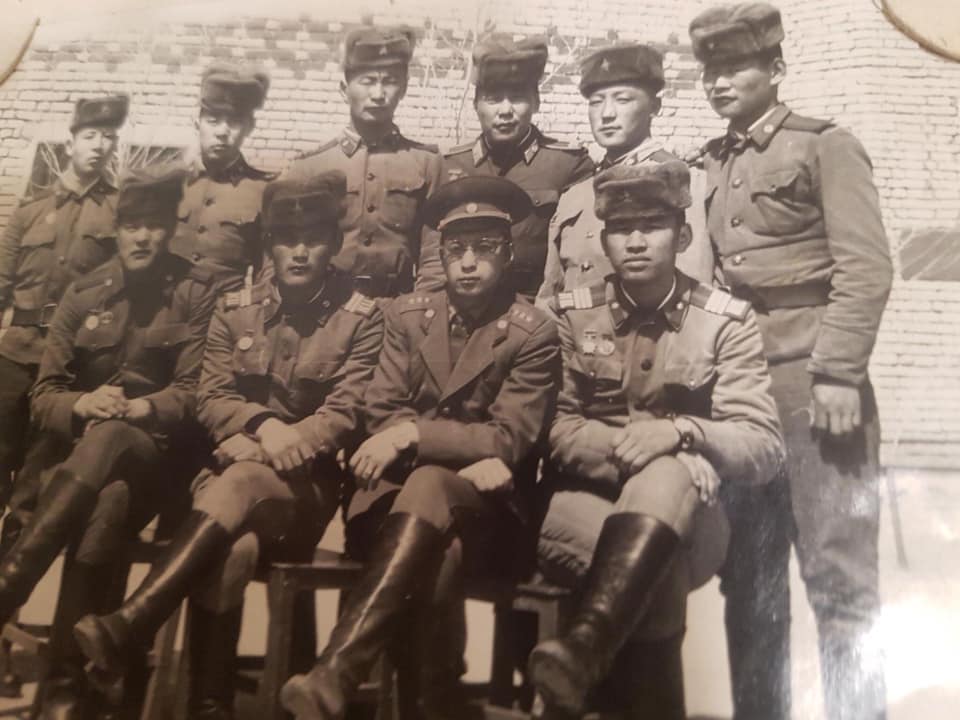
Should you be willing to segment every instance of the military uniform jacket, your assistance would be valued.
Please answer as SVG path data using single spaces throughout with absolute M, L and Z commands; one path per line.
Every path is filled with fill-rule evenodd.
M 761 340 L 750 305 L 718 289 L 712 289 L 678 272 L 674 290 L 662 309 L 649 315 L 632 307 L 614 280 L 558 295 L 552 308 L 557 315 L 564 365 L 564 376 L 555 420 L 550 431 L 551 461 L 560 473 L 614 487 L 625 479 L 610 458 L 612 436 L 632 421 L 681 415 L 690 418 L 697 428 L 692 449 L 708 459 L 724 481 L 751 484 L 765 483 L 774 478 L 782 458 L 782 437 Z
M 170 246 L 173 252 L 212 272 L 220 285 L 220 289 L 235 289 L 241 284 L 248 265 L 259 265 L 261 252 L 259 222 L 263 191 L 274 175 L 251 167 L 241 155 L 235 162 L 214 176 L 199 162 L 192 166 L 185 181 L 183 198 L 178 209 L 178 227 Z
M 127 399 L 146 398 L 154 408 L 154 423 L 149 429 L 157 437 L 169 437 L 195 416 L 196 385 L 200 372 L 206 328 L 215 304 L 212 275 L 171 254 L 161 254 L 149 274 L 148 282 L 127 283 L 121 262 L 117 257 L 72 284 L 64 295 L 51 325 L 36 384 L 31 392 L 33 418 L 40 428 L 70 438 L 82 431 L 72 412 L 78 397 L 105 384 L 121 386 Z
M 561 196 L 556 210 L 550 222 L 543 282 L 537 294 L 537 306 L 546 308 L 556 294 L 562 290 L 587 286 L 600 282 L 611 273 L 612 269 L 602 247 L 600 235 L 604 224 L 594 214 L 595 195 L 592 175 L 574 185 Z M 637 164 L 649 160 L 661 162 L 676 158 L 654 139 L 648 138 L 636 148 L 617 160 L 615 164 Z
M 499 296 L 469 336 L 455 364 L 451 363 L 450 340 L 450 305 L 446 291 L 402 295 L 386 310 L 384 345 L 375 374 L 365 394 L 368 432 L 375 433 L 407 420 L 417 424 L 419 432 L 416 463 L 437 464 L 457 469 L 486 458 L 500 458 L 512 471 L 531 457 L 553 414 L 559 374 L 559 356 L 556 330 L 551 320 L 524 300 Z
M 543 269 L 546 261 L 548 228 L 561 194 L 580 180 L 592 176 L 594 164 L 584 148 L 563 143 L 543 135 L 537 127 L 532 127 L 528 135 L 502 167 L 495 161 L 481 135 L 474 142 L 454 147 L 445 154 L 443 178 L 447 182 L 466 176 L 481 175 L 505 177 L 525 190 L 533 202 L 533 213 L 512 228 L 514 258 L 510 270 L 512 288 L 532 301 L 543 280 Z M 431 232 L 425 236 L 417 289 L 432 290 L 443 288 L 446 278 L 439 255 L 439 233 Z
M 199 418 L 218 442 L 251 429 L 252 422 L 273 416 L 293 425 L 311 441 L 317 453 L 334 453 L 356 434 L 361 420 L 363 391 L 371 377 L 383 337 L 383 319 L 373 300 L 353 291 L 348 277 L 335 274 L 328 277 L 324 289 L 308 303 L 294 307 L 284 306 L 276 283 L 264 280 L 248 291 L 227 293 L 211 320 L 199 391 Z
M 115 215 L 117 190 L 104 179 L 100 179 L 79 196 L 58 180 L 52 190 L 24 201 L 13 214 L 0 241 L 0 309 L 37 310 L 49 305 L 49 317 L 44 318 L 48 323 L 52 318 L 54 306 L 60 299 L 70 282 L 104 263 L 115 251 Z M 0 354 L 15 362 L 35 365 L 40 362 L 44 344 L 44 330 L 37 325 L 9 327 L 0 340 Z
M 344 234 L 343 247 L 333 261 L 334 267 L 355 277 L 368 276 L 389 282 L 392 297 L 413 288 L 415 267 L 419 261 L 422 226 L 421 207 L 440 182 L 440 157 L 435 147 L 407 139 L 396 128 L 372 149 L 349 127 L 339 137 L 293 161 L 284 175 L 295 178 L 309 177 L 323 171 L 338 169 L 345 173 L 347 180 L 346 212 L 341 224 Z
M 869 158 L 856 137 L 826 121 L 800 117 L 781 104 L 744 139 L 718 138 L 707 144 L 704 162 L 708 180 L 706 205 L 709 231 L 724 280 L 736 294 L 755 300 L 759 314 L 758 320 L 769 359 L 773 362 L 810 356 L 809 371 L 858 385 L 866 379 L 867 365 L 890 288 L 892 269 Z

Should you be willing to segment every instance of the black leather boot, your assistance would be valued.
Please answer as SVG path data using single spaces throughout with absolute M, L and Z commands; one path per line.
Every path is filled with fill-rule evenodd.
M 350 591 L 344 611 L 332 632 L 328 643 L 310 674 L 293 676 L 283 687 L 280 697 L 282 705 L 299 719 L 332 720 L 342 718 L 358 686 L 367 675 L 374 661 L 393 635 L 398 618 L 406 617 L 415 599 L 431 586 L 443 552 L 443 534 L 437 528 L 409 513 L 393 513 L 386 518 L 371 556 L 359 581 Z
M 61 468 L 56 470 L 47 487 L 37 510 L 13 547 L 0 562 L 0 626 L 6 624 L 19 607 L 27 600 L 34 587 L 82 523 L 86 521 L 95 506 L 98 494 L 96 490 L 82 483 L 79 477 L 72 472 Z
M 214 613 L 191 601 L 189 613 L 190 692 L 189 697 L 189 720 L 229 720 L 233 719 L 237 651 L 242 619 L 242 606 L 220 613 Z
M 570 628 L 563 637 L 539 644 L 531 654 L 529 664 L 530 677 L 546 703 L 570 714 L 580 713 L 589 692 L 608 672 L 618 651 L 645 613 L 658 584 L 669 569 L 679 550 L 679 537 L 672 528 L 652 517 L 637 513 L 618 513 L 608 517 L 603 526 L 585 582 L 584 595 Z
M 229 550 L 233 539 L 230 533 L 212 518 L 199 511 L 191 511 L 173 538 L 164 558 L 157 562 L 131 597 L 116 612 L 103 616 L 87 615 L 74 626 L 74 634 L 82 651 L 95 667 L 110 674 L 123 673 L 126 658 L 132 652 L 148 644 L 157 630 L 188 594 L 201 576 L 219 562 Z
M 618 653 L 614 666 L 603 680 L 592 692 L 589 709 L 599 713 L 601 717 L 613 716 L 625 720 L 686 720 L 682 660 L 683 632 L 658 640 L 628 641 Z

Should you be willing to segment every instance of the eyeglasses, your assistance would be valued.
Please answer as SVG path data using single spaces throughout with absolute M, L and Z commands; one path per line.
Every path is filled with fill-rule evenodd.
M 500 253 L 505 244 L 503 240 L 494 238 L 481 238 L 474 241 L 464 241 L 453 239 L 444 241 L 442 247 L 442 252 L 449 257 L 453 259 L 460 259 L 466 254 L 468 247 L 478 259 L 490 259 Z

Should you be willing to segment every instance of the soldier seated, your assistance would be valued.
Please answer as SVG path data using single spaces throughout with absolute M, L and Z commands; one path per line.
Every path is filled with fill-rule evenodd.
M 552 496 L 541 532 L 539 555 L 546 576 L 582 591 L 577 612 L 564 637 L 539 644 L 529 660 L 531 678 L 551 712 L 577 714 L 604 679 L 608 682 L 596 695 L 600 709 L 626 713 L 629 718 L 684 719 L 681 650 L 687 592 L 708 579 L 722 564 L 729 530 L 720 507 L 715 504 L 719 482 L 762 483 L 773 477 L 782 457 L 780 430 L 762 346 L 751 308 L 723 291 L 703 286 L 675 269 L 676 254 L 691 240 L 683 210 L 690 205 L 688 169 L 680 160 L 616 166 L 596 176 L 596 213 L 604 224 L 601 243 L 615 273 L 603 283 L 559 294 L 555 300 L 564 364 L 564 378 L 555 421 L 550 431 Z
M 141 175 L 124 180 L 117 201 L 117 256 L 73 283 L 60 301 L 49 330 L 32 399 L 32 412 L 39 432 L 37 441 L 63 452 L 39 499 L 38 509 L 0 565 L 0 624 L 4 624 L 26 599 L 59 552 L 69 546 L 51 640 L 50 673 L 40 701 L 44 717 L 80 717 L 85 690 L 82 656 L 71 637 L 72 626 L 83 614 L 122 601 L 123 585 L 115 582 L 123 547 L 178 490 L 167 477 L 195 410 L 195 388 L 200 369 L 206 326 L 215 302 L 208 276 L 193 269 L 190 263 L 167 252 L 167 245 L 176 225 L 176 209 L 182 193 L 182 174 Z
M 184 598 L 191 595 L 190 717 L 232 717 L 233 670 L 240 627 L 243 592 L 260 559 L 296 561 L 309 558 L 339 504 L 342 473 L 334 457 L 353 440 L 360 420 L 361 393 L 372 373 L 382 339 L 382 318 L 373 300 L 354 292 L 349 278 L 329 269 L 343 239 L 337 223 L 342 214 L 347 179 L 337 170 L 308 179 L 272 182 L 264 192 L 263 239 L 270 247 L 274 275 L 249 289 L 226 294 L 211 322 L 199 391 L 199 417 L 218 444 L 210 466 L 193 483 L 193 509 L 173 538 L 170 549 L 121 608 L 108 616 L 85 616 L 75 629 L 84 652 L 96 666 L 112 674 L 122 672 L 126 654 L 145 643 Z
M 419 669 L 421 714 L 428 718 L 459 718 L 468 716 L 460 686 L 465 638 L 463 577 L 468 573 L 491 571 L 522 555 L 530 519 L 532 478 L 521 469 L 532 458 L 552 414 L 559 372 L 558 339 L 551 320 L 504 287 L 510 255 L 510 226 L 530 211 L 531 201 L 521 189 L 503 178 L 467 177 L 441 187 L 426 206 L 426 221 L 441 232 L 441 255 L 448 283 L 444 290 L 400 296 L 386 311 L 384 349 L 365 398 L 367 427 L 373 434 L 349 460 L 358 488 L 349 505 L 346 530 L 348 550 L 367 559 L 367 566 L 313 671 L 293 677 L 283 688 L 280 701 L 299 718 L 342 718 L 347 705 L 381 649 L 409 638 L 403 631 L 416 631 L 416 654 L 398 666 L 400 671 Z

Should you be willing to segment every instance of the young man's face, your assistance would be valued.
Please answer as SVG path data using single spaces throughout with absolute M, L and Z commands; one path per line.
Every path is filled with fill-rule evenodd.
M 673 275 L 677 253 L 683 250 L 690 243 L 690 229 L 676 213 L 664 212 L 647 218 L 614 221 L 607 224 L 601 236 L 604 248 L 614 270 L 625 284 L 643 284 L 652 282 Z
M 117 236 L 117 247 L 118 255 L 125 270 L 129 272 L 141 273 L 150 269 L 162 251 L 166 248 L 168 240 L 173 234 L 175 223 L 174 219 L 156 216 L 132 216 L 118 219 Z
M 609 153 L 618 154 L 633 149 L 649 137 L 652 118 L 660 109 L 660 100 L 653 93 L 642 87 L 632 84 L 620 84 L 600 87 L 591 92 L 588 98 L 588 114 L 595 141 Z
M 761 116 L 777 101 L 778 87 L 785 75 L 786 67 L 782 59 L 772 59 L 754 56 L 737 60 L 705 64 L 702 74 L 702 85 L 710 105 L 719 116 L 733 122 L 748 125 Z
M 340 243 L 340 232 L 335 226 L 325 226 L 299 229 L 292 228 L 272 233 L 269 238 L 271 253 L 277 279 L 281 287 L 293 288 L 307 288 L 319 285 L 328 272 L 329 263 L 339 249 Z
M 502 87 L 498 88 L 485 88 L 477 93 L 475 108 L 484 138 L 490 146 L 509 146 L 518 144 L 527 134 L 531 126 L 533 116 L 539 108 L 538 89 L 530 87 Z
M 509 226 L 504 222 L 487 218 L 479 218 L 475 220 L 458 220 L 442 230 L 441 255 L 447 278 L 447 285 L 451 293 L 462 300 L 475 303 L 486 299 L 497 288 L 511 258 L 509 231 Z
M 118 135 L 116 128 L 105 126 L 88 126 L 77 129 L 68 140 L 66 144 L 66 151 L 74 171 L 79 177 L 88 177 L 101 173 L 109 161 L 116 148 Z
M 204 162 L 219 165 L 228 165 L 236 159 L 240 152 L 243 142 L 254 126 L 253 115 L 213 112 L 201 110 L 197 123 L 201 154 Z
M 341 85 L 341 92 L 349 107 L 351 119 L 355 125 L 364 125 L 381 126 L 391 123 L 400 100 L 404 97 L 407 87 L 407 70 L 401 66 L 380 69 L 360 70 L 353 72 Z

